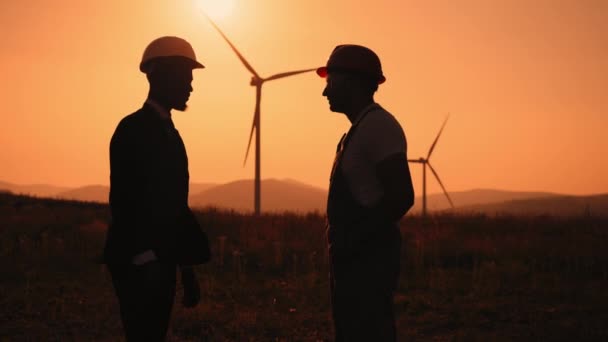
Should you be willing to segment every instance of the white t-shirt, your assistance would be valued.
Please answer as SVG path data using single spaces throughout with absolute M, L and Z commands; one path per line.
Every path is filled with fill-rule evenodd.
M 376 173 L 376 165 L 388 157 L 400 153 L 406 154 L 407 145 L 404 132 L 401 126 L 394 116 L 380 106 L 375 103 L 363 109 L 362 113 L 368 112 L 356 120 L 351 127 L 357 127 L 351 135 L 343 153 L 341 169 L 353 195 L 360 205 L 367 207 L 374 207 L 384 194 Z

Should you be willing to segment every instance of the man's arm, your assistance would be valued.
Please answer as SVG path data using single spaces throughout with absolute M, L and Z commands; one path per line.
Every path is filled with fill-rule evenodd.
M 354 237 L 355 243 L 363 239 L 369 237 L 369 234 L 373 234 L 377 227 L 399 221 L 413 205 L 414 201 L 414 194 L 407 158 L 405 153 L 398 153 L 389 156 L 381 161 L 376 166 L 377 177 L 382 188 L 382 197 L 378 200 L 374 206 L 366 210 L 366 215 L 358 220 L 360 222 L 354 222 L 355 225 L 360 227 Z
M 413 188 L 407 158 L 407 142 L 404 131 L 394 117 L 387 113 L 383 115 L 377 115 L 370 118 L 367 129 L 363 131 L 366 143 L 363 148 L 364 153 L 374 165 L 377 180 L 380 185 L 382 196 L 372 207 L 372 216 L 380 222 L 396 222 L 412 207 L 414 200 Z
M 383 195 L 375 210 L 378 216 L 390 222 L 399 220 L 414 205 L 414 193 L 407 158 L 405 153 L 398 153 L 390 156 L 379 163 L 376 167 L 377 176 L 383 190 Z
M 138 154 L 135 147 L 135 135 L 132 120 L 128 119 L 123 119 L 117 127 L 112 137 L 110 145 L 110 179 L 111 184 L 110 199 L 110 206 L 112 215 L 112 219 L 115 223 L 119 223 L 121 231 L 116 233 L 120 238 L 121 254 L 125 253 L 123 257 L 131 257 L 133 253 L 139 253 L 144 252 L 142 241 L 137 238 L 139 215 L 138 215 L 141 198 L 142 184 L 138 175 L 140 174 L 139 163 L 137 162 Z
M 157 259 L 156 252 L 152 250 L 153 244 L 154 225 L 160 220 L 155 216 L 160 212 L 154 202 L 157 196 L 150 196 L 149 175 L 156 170 L 149 163 L 151 153 L 146 150 L 142 150 L 141 146 L 149 146 L 149 143 L 142 143 L 141 124 L 132 117 L 128 117 L 119 124 L 114 134 L 110 145 L 111 187 L 110 202 L 113 216 L 119 217 L 122 221 L 121 229 L 128 230 L 129 244 L 127 251 L 134 258 L 130 261 L 138 266 Z
M 387 225 L 397 222 L 402 218 L 413 205 L 414 201 L 414 193 L 407 158 L 405 153 L 397 153 L 386 158 L 376 165 L 376 170 L 378 179 L 382 187 L 383 195 L 376 205 L 366 210 L 364 215 L 360 216 L 355 216 L 349 226 L 347 239 L 339 246 L 333 246 L 335 254 L 342 258 L 349 258 L 364 250 L 363 244 L 368 240 L 376 235 L 383 233 L 378 229 L 385 229 Z
M 357 131 L 359 141 L 365 142 L 359 146 L 360 152 L 371 165 L 379 191 L 380 197 L 366 203 L 359 203 L 365 208 L 359 213 L 352 213 L 350 222 L 345 222 L 347 229 L 343 229 L 345 236 L 341 239 L 336 239 L 341 246 L 334 246 L 336 254 L 342 254 L 346 259 L 364 251 L 366 242 L 378 236 L 386 235 L 387 229 L 391 229 L 412 206 L 414 201 L 414 196 L 410 172 L 407 160 L 407 142 L 404 131 L 394 117 L 386 112 L 379 112 L 368 115 Z

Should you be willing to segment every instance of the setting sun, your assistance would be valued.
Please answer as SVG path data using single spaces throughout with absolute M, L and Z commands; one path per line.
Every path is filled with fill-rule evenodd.
M 233 0 L 197 0 L 197 3 L 200 9 L 213 18 L 218 19 L 226 17 L 232 13 L 235 4 Z

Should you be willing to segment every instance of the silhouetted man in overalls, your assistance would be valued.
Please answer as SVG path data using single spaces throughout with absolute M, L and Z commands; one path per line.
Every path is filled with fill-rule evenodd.
M 209 248 L 207 239 L 188 206 L 189 173 L 186 151 L 182 140 L 171 119 L 171 109 L 184 111 L 192 88 L 192 69 L 204 67 L 197 60 L 190 44 L 181 38 L 173 37 L 162 37 L 151 42 L 145 50 L 139 69 L 145 73 L 150 85 L 148 97 L 141 109 L 125 117 L 118 125 L 111 140 L 110 149 L 111 182 L 110 201 L 112 220 L 108 233 L 103 257 L 108 266 L 119 302 L 123 326 L 127 341 L 164 341 L 167 333 L 176 287 L 176 268 L 180 267 L 184 289 L 183 304 L 187 307 L 195 307 L 200 299 L 199 287 L 192 266 L 209 260 Z
M 317 73 L 327 81 L 323 94 L 328 99 L 331 111 L 344 113 L 352 124 L 350 129 L 339 142 L 331 174 L 327 207 L 328 225 L 327 231 L 330 260 L 330 288 L 336 341 L 396 341 L 396 331 L 393 307 L 393 296 L 399 277 L 401 238 L 398 223 L 400 219 L 413 205 L 414 197 L 406 153 L 407 147 L 405 135 L 400 125 L 394 117 L 374 101 L 374 94 L 380 84 L 385 81 L 378 56 L 368 48 L 356 45 L 341 45 L 336 47 L 330 56 L 326 66 L 318 69 Z

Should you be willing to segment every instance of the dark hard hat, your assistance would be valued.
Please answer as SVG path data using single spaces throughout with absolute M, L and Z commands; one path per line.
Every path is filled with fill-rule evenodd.
M 325 78 L 329 72 L 336 71 L 342 71 L 356 73 L 374 79 L 380 84 L 384 83 L 386 79 L 383 74 L 379 57 L 370 49 L 364 46 L 349 44 L 336 46 L 332 52 L 326 65 L 317 69 L 317 74 L 321 77 Z

